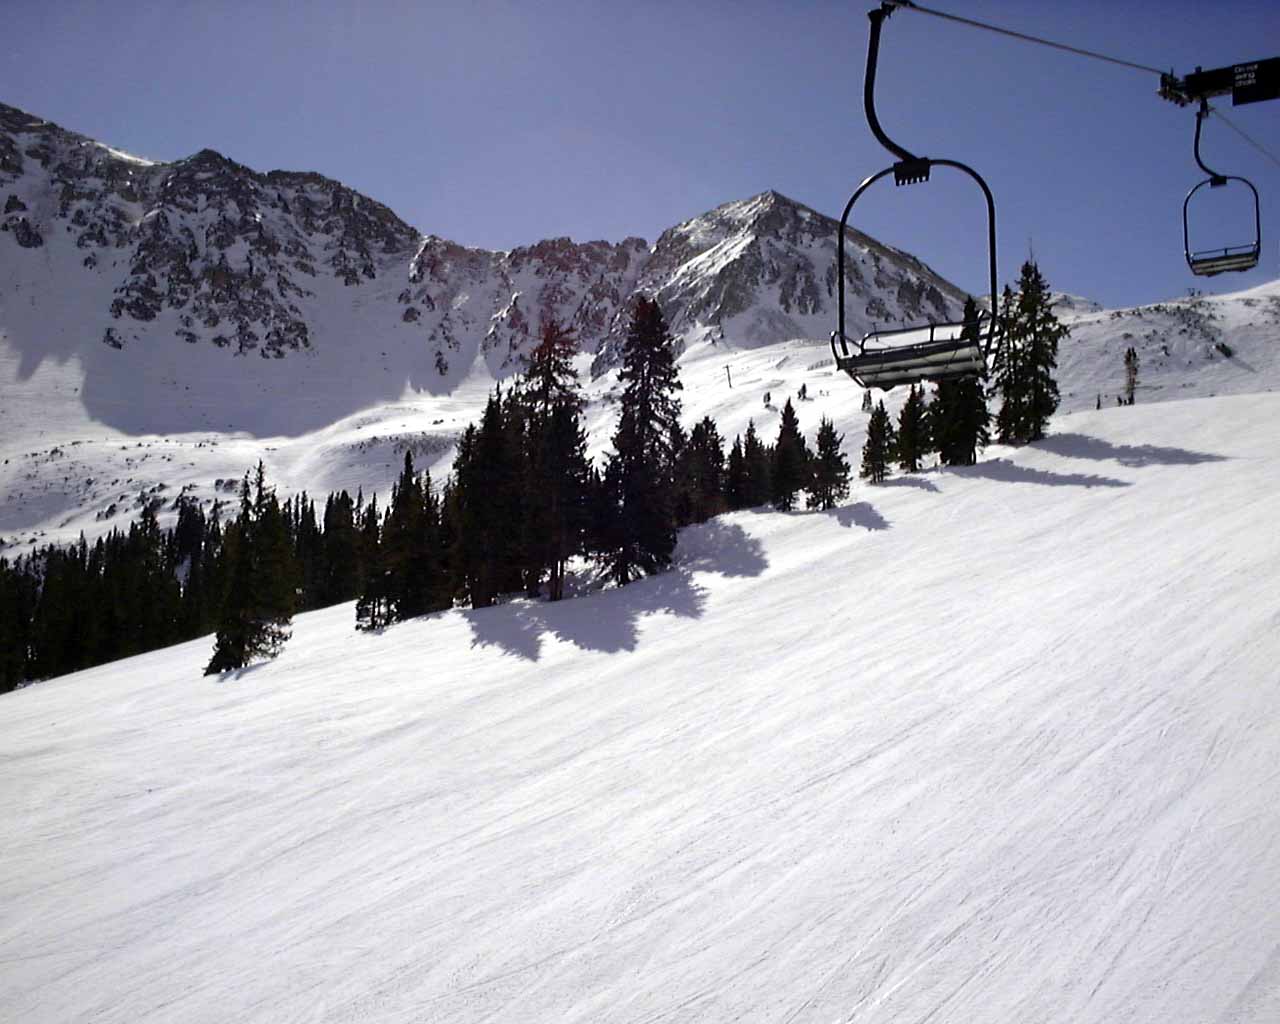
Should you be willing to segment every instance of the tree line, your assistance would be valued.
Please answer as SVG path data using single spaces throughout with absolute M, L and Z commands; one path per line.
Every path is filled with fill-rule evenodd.
M 569 563 L 589 558 L 619 586 L 670 566 L 679 529 L 728 511 L 768 504 L 791 511 L 805 491 L 809 508 L 830 509 L 848 494 L 850 470 L 833 423 L 823 418 L 811 452 L 788 399 L 775 440 L 766 444 L 752 424 L 728 449 L 712 417 L 683 428 L 673 339 L 656 301 L 642 297 L 633 308 L 623 348 L 619 413 L 610 451 L 599 466 L 588 457 L 574 336 L 554 320 L 545 321 L 525 372 L 509 388 L 496 387 L 481 416 L 460 436 L 452 473 L 438 489 L 408 451 L 387 503 L 342 491 L 329 494 L 321 508 L 305 492 L 282 502 L 268 483 L 262 463 L 244 477 L 233 509 L 217 502 L 207 511 L 191 497 L 177 499 L 177 523 L 169 530 L 158 526 L 159 502 L 146 506 L 135 522 L 92 543 L 48 547 L 12 562 L 0 558 L 0 690 L 214 633 L 214 649 L 205 672 L 218 674 L 276 654 L 288 639 L 294 613 L 354 600 L 357 627 L 369 631 L 458 604 L 485 608 L 512 592 L 555 601 L 565 597 Z

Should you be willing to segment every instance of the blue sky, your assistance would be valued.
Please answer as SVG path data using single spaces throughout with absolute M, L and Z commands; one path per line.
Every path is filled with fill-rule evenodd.
M 890 162 L 865 126 L 860 103 L 870 3 L 654 2 L 301 3 L 6 0 L 0 52 L 0 99 L 142 156 L 171 161 L 208 146 L 252 167 L 314 170 L 339 179 L 387 204 L 414 226 L 470 245 L 505 248 L 560 234 L 577 239 L 647 237 L 723 202 L 772 188 L 836 217 L 858 180 Z M 884 30 L 880 114 L 887 131 L 917 153 L 969 162 L 987 178 L 997 198 L 1002 279 L 1011 279 L 1030 250 L 1054 286 L 1114 305 L 1176 297 L 1193 285 L 1209 291 L 1234 290 L 1280 276 L 1280 169 L 1218 121 L 1206 127 L 1205 154 L 1210 167 L 1252 178 L 1263 196 L 1264 261 L 1255 272 L 1193 279 L 1182 260 L 1181 198 L 1200 177 L 1191 157 L 1194 114 L 1157 99 L 1155 76 L 1096 63 L 900 10 Z M 1009 0 L 934 0 L 941 9 L 1182 73 L 1280 54 L 1280 4 L 1267 1 L 1026 3 Z M 888 182 L 858 203 L 855 226 L 916 254 L 962 287 L 981 289 L 985 254 L 982 198 L 973 186 L 941 171 L 931 184 L 896 190 Z M 1204 246 L 1240 242 L 1249 234 L 1238 195 L 1209 196 L 1198 222 Z M 1273 152 L 1280 153 L 1280 101 L 1234 108 L 1226 98 L 1225 115 Z

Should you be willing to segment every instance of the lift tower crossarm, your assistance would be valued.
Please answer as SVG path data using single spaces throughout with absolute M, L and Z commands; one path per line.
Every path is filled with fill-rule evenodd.
M 1199 68 L 1181 79 L 1170 73 L 1161 76 L 1160 96 L 1182 106 L 1220 96 L 1231 95 L 1233 106 L 1280 99 L 1280 57 L 1267 59 L 1207 70 Z

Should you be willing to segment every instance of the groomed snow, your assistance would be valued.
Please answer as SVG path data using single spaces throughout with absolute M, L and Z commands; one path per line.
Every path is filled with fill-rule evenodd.
M 834 513 L 737 513 L 684 533 L 675 572 L 567 603 L 448 612 L 368 636 L 353 632 L 351 605 L 302 616 L 281 659 L 223 679 L 202 678 L 207 638 L 0 696 L 0 1020 L 31 1022 L 778 1022 L 1231 1024 L 1280 1020 L 1280 613 L 1275 582 L 1280 568 L 1280 396 L 1262 393 L 1064 415 L 1042 445 L 990 452 L 982 465 L 861 487 Z

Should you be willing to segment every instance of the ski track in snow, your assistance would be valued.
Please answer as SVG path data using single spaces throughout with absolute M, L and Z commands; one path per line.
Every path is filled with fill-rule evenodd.
M 355 633 L 350 604 L 302 616 L 280 659 L 219 679 L 202 678 L 209 638 L 43 683 L 0 698 L 0 1019 L 44 1022 L 278 1021 L 835 1022 L 1260 1022 L 1280 1019 L 1280 759 L 1280 529 L 1280 395 L 1256 394 L 1083 411 L 1056 419 L 1051 438 L 967 469 L 933 470 L 879 489 L 861 484 L 835 513 L 739 512 L 684 532 L 673 572 L 578 600 L 446 612 L 369 635 Z

